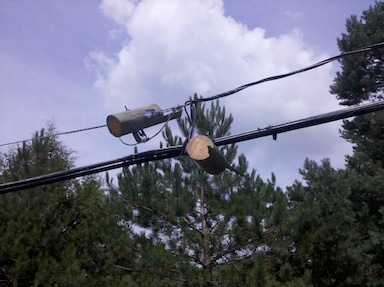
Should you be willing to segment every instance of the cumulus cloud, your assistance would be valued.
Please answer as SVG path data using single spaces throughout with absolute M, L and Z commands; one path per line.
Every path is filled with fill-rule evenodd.
M 263 78 L 296 70 L 313 64 L 328 57 L 328 54 L 317 54 L 307 47 L 299 30 L 276 37 L 266 37 L 262 27 L 251 28 L 224 14 L 224 3 L 219 0 L 144 0 L 140 1 L 118 0 L 104 0 L 100 7 L 101 11 L 124 30 L 126 37 L 121 49 L 115 56 L 109 57 L 101 52 L 93 52 L 89 55 L 100 68 L 95 85 L 104 96 L 107 108 L 112 112 L 121 111 L 125 105 L 132 108 L 158 103 L 163 109 L 183 104 L 194 93 L 208 97 Z M 224 99 L 220 101 L 235 118 L 233 133 L 281 123 L 337 109 L 337 103 L 333 96 L 329 95 L 328 88 L 332 80 L 331 64 L 312 71 L 284 79 L 256 86 Z M 274 171 L 272 167 L 283 166 L 281 173 L 295 173 L 302 164 L 303 157 L 320 154 L 324 157 L 336 156 L 329 151 L 340 150 L 334 146 L 343 144 L 338 138 L 337 124 L 330 124 L 321 129 L 322 135 L 316 135 L 309 131 L 304 132 L 300 140 L 295 136 L 289 136 L 284 146 L 275 145 L 273 150 L 269 144 L 246 143 L 242 147 L 250 156 L 250 164 L 262 166 L 260 171 L 267 173 Z M 317 136 L 328 139 L 318 144 Z M 306 149 L 307 154 L 303 155 L 303 146 L 311 148 Z M 273 163 L 275 157 L 280 164 Z
M 134 1 L 118 0 L 104 0 L 100 6 L 100 8 L 103 12 L 106 15 L 115 21 L 120 25 L 125 25 L 134 11 L 135 7 L 136 6 Z

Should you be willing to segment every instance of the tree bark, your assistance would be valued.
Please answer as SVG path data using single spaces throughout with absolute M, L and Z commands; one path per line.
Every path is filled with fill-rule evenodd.
M 200 210 L 202 221 L 202 230 L 203 254 L 203 267 L 205 274 L 204 278 L 205 284 L 205 286 L 211 286 L 212 280 L 212 261 L 210 249 L 209 230 L 207 223 L 207 215 L 208 215 L 204 200 L 204 189 L 202 185 L 200 188 Z

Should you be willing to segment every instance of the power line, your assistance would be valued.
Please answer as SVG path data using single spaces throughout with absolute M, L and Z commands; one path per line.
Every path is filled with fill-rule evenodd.
M 12 142 L 8 143 L 0 144 L 0 147 L 3 146 L 11 145 L 26 142 L 41 139 L 49 138 L 54 136 L 58 136 L 70 134 L 92 130 L 106 127 L 106 125 L 101 125 L 99 126 L 91 127 L 82 129 L 65 132 L 63 132 L 55 133 L 54 135 L 46 136 L 36 137 L 29 139 Z
M 98 173 L 130 165 L 143 163 L 155 160 L 165 159 L 175 157 L 182 153 L 182 146 L 175 146 L 161 149 L 138 153 L 117 159 L 103 162 L 82 167 L 67 170 L 48 174 L 0 185 L 0 194 L 17 191 L 23 189 L 37 187 L 42 185 L 56 183 L 62 181 L 79 177 Z
M 0 185 L 0 194 L 3 194 L 29 188 L 31 188 L 75 178 L 82 176 L 94 174 L 126 166 L 153 161 L 176 157 L 184 154 L 184 149 L 182 145 L 148 151 L 131 155 L 113 160 L 86 166 L 35 177 L 14 182 L 6 183 Z M 276 140 L 277 134 L 322 124 L 338 120 L 361 115 L 377 111 L 384 109 L 384 101 L 373 102 L 373 103 L 356 106 L 295 121 L 251 131 L 244 133 L 217 138 L 214 142 L 218 146 L 236 143 L 249 140 L 267 136 L 272 136 Z
M 384 101 L 378 101 L 372 103 L 356 106 L 319 115 L 306 118 L 299 120 L 277 125 L 264 128 L 239 134 L 222 137 L 215 140 L 215 144 L 218 146 L 240 142 L 258 138 L 268 136 L 273 136 L 274 139 L 276 139 L 278 134 L 295 130 L 327 123 L 351 117 L 358 116 L 369 113 L 381 110 L 384 110 Z
M 304 72 L 314 69 L 326 64 L 344 57 L 365 52 L 372 51 L 373 49 L 384 48 L 384 41 L 376 44 L 371 45 L 351 51 L 339 54 L 339 55 L 332 57 L 314 64 L 308 67 L 291 72 L 275 76 L 269 77 L 250 83 L 244 85 L 229 91 L 206 98 L 201 98 L 194 100 L 190 100 L 185 104 L 192 104 L 202 102 L 210 101 L 225 97 L 236 93 L 242 90 L 252 86 L 260 84 L 265 82 L 272 81 L 280 79 Z
M 118 159 L 87 166 L 54 173 L 49 174 L 0 185 L 0 194 L 57 182 L 78 177 L 97 173 L 125 166 L 157 160 L 175 157 L 184 153 L 183 146 L 176 146 L 168 148 L 139 153 Z M 222 137 L 215 140 L 217 146 L 234 143 L 271 135 L 276 139 L 278 133 L 285 132 L 325 123 L 341 119 L 364 114 L 375 111 L 384 109 L 384 101 L 373 103 L 349 108 L 296 121 L 269 127 L 231 136 Z M 246 88 L 269 81 L 280 79 L 310 70 L 321 66 L 343 57 L 364 52 L 371 51 L 372 49 L 384 47 L 384 42 L 381 42 L 336 56 L 322 61 L 308 67 L 289 73 L 266 78 L 255 82 L 244 85 L 230 91 L 207 98 L 202 98 L 188 101 L 183 105 L 176 108 L 184 107 L 201 102 L 211 101 L 234 94 Z M 54 136 L 69 134 L 79 132 L 105 127 L 106 125 L 99 126 L 55 134 Z M 0 145 L 1 146 L 50 137 L 42 137 L 10 143 Z
M 314 64 L 308 67 L 284 74 L 269 77 L 250 83 L 244 85 L 229 91 L 206 98 L 201 98 L 187 101 L 184 105 L 177 106 L 176 108 L 170 108 L 162 110 L 162 112 L 171 111 L 181 108 L 186 108 L 186 106 L 202 102 L 212 101 L 218 99 L 234 94 L 249 87 L 260 84 L 265 82 L 277 80 L 314 69 L 326 64 L 344 57 L 365 52 L 384 47 L 384 42 L 371 45 L 351 51 L 339 54 L 339 55 L 329 58 Z M 106 127 L 106 125 L 102 125 L 93 127 L 76 130 L 67 132 L 57 133 L 53 136 L 58 136 L 91 130 Z M 43 136 L 45 137 L 40 137 L 24 140 L 1 144 L 0 143 L 0 147 L 3 146 L 11 145 L 29 141 L 51 137 L 51 136 Z

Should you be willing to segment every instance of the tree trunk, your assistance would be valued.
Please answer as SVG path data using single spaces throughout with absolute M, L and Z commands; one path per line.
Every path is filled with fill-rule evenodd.
M 209 229 L 207 225 L 207 221 L 206 218 L 208 214 L 207 211 L 204 200 L 204 189 L 202 185 L 201 187 L 200 202 L 200 210 L 202 221 L 202 229 L 203 255 L 203 262 L 204 276 L 205 286 L 211 286 L 212 282 L 212 265 L 210 248 L 209 233 Z

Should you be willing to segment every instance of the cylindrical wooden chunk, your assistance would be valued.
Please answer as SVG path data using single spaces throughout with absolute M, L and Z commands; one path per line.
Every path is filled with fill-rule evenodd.
M 157 104 L 153 104 L 148 106 L 119 113 L 107 116 L 107 125 L 109 130 L 111 134 L 117 137 L 137 131 L 160 123 L 165 122 L 170 119 L 174 119 L 181 116 L 181 109 L 169 115 L 164 116 L 162 111 Z
M 199 135 L 194 137 L 189 140 L 186 146 L 186 150 L 189 156 L 194 160 L 207 172 L 214 175 L 217 175 L 223 172 L 228 166 L 228 164 L 210 138 L 204 135 Z

